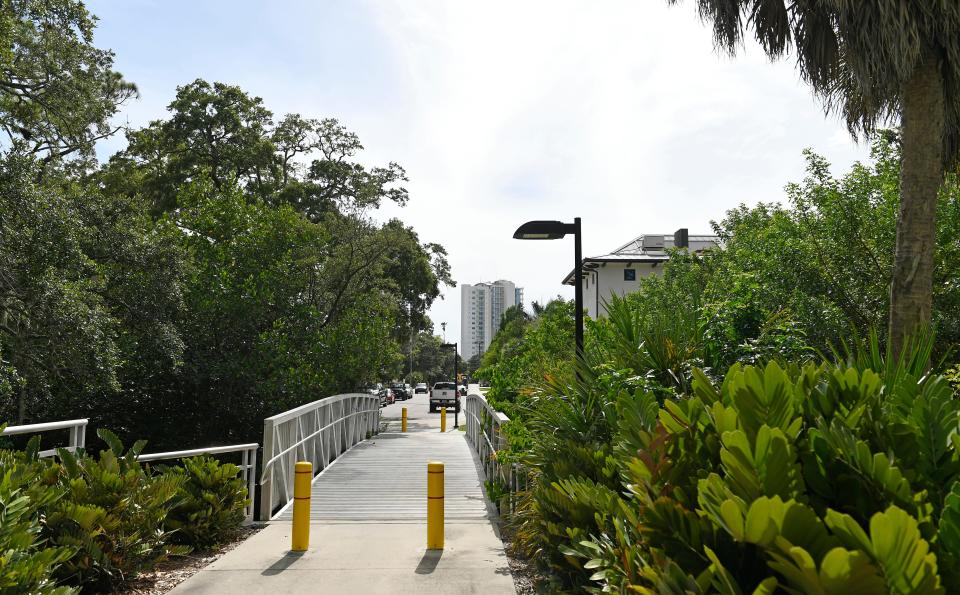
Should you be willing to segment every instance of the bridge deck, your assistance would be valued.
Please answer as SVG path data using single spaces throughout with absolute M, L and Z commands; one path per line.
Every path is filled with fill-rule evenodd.
M 312 492 L 310 549 L 304 553 L 290 553 L 290 509 L 283 510 L 267 527 L 174 589 L 174 595 L 205 593 L 232 595 L 236 593 L 274 595 L 281 593 L 327 594 L 454 595 L 468 594 L 505 595 L 516 593 L 504 549 L 488 510 L 479 469 L 463 433 L 452 429 L 453 415 L 448 416 L 448 432 L 440 434 L 438 414 L 429 414 L 426 395 L 417 395 L 414 399 L 388 406 L 384 411 L 386 430 L 346 452 L 314 479 Z M 426 550 L 426 464 L 430 459 L 445 462 L 445 550 Z M 407 406 L 410 420 L 407 434 L 400 433 L 400 409 Z
M 387 431 L 359 444 L 340 457 L 314 479 L 312 491 L 311 522 L 344 521 L 422 521 L 426 519 L 426 463 L 430 460 L 442 461 L 445 466 L 445 518 L 449 521 L 486 520 L 488 513 L 484 492 L 472 452 L 462 433 L 453 431 L 442 434 L 431 424 L 419 422 L 405 434 L 399 432 L 399 423 L 391 419 Z M 273 522 L 290 522 L 293 507 L 287 506 Z M 411 400 L 407 406 L 410 410 L 415 406 Z M 450 415 L 449 426 L 454 423 Z

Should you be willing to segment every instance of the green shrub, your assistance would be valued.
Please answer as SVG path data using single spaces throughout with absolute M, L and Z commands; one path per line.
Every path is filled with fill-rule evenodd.
M 75 590 L 58 584 L 97 590 L 112 590 L 169 556 L 186 553 L 194 546 L 207 547 L 233 537 L 244 518 L 243 507 L 250 501 L 238 467 L 205 457 L 184 460 L 184 468 L 173 468 L 158 474 L 140 466 L 136 458 L 145 444 L 139 441 L 129 451 L 106 429 L 97 433 L 110 447 L 95 458 L 81 449 L 76 453 L 58 450 L 60 461 L 37 458 L 39 440 L 31 440 L 24 451 L 0 450 L 0 593 L 70 593 Z
M 82 452 L 75 454 L 60 448 L 58 453 L 61 460 L 57 479 L 66 494 L 48 508 L 43 535 L 53 545 L 74 548 L 77 553 L 58 569 L 57 576 L 66 583 L 97 589 L 108 589 L 134 577 L 141 571 L 149 568 L 169 555 L 186 553 L 190 548 L 168 545 L 169 534 L 164 525 L 165 519 L 176 503 L 176 495 L 186 479 L 172 474 L 154 476 L 143 470 L 136 457 L 146 443 L 141 441 L 125 452 L 122 443 L 110 432 L 101 428 L 97 434 L 110 446 L 95 458 Z
M 68 547 L 49 547 L 40 536 L 41 528 L 41 517 L 40 510 L 53 504 L 61 497 L 62 491 L 42 480 L 49 465 L 35 458 L 37 442 L 33 442 L 27 453 L 10 451 L 0 451 L 0 469 L 4 469 L 0 477 L 0 594 L 27 593 L 54 594 L 58 595 L 73 593 L 73 588 L 57 587 L 52 575 L 57 567 L 71 557 L 73 550 Z
M 653 395 L 618 395 L 615 418 L 608 416 L 606 426 L 612 430 L 617 486 L 577 473 L 538 488 L 541 507 L 562 502 L 565 518 L 566 545 L 560 547 L 573 580 L 594 580 L 604 591 L 652 593 L 940 593 L 960 590 L 960 402 L 945 378 L 927 373 L 921 357 L 895 362 L 881 357 L 852 359 L 849 365 L 732 366 L 720 386 L 695 371 L 691 396 L 656 407 Z
M 228 540 L 235 536 L 245 517 L 244 508 L 249 502 L 246 489 L 238 466 L 231 464 L 223 464 L 211 457 L 202 456 L 182 460 L 183 466 L 171 468 L 164 473 L 184 480 L 177 496 L 177 503 L 167 516 L 166 527 L 175 531 L 172 536 L 175 541 L 197 547 L 209 547 Z

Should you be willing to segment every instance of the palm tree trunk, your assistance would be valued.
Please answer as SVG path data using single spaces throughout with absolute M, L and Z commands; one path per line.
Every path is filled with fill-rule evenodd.
M 917 67 L 913 76 L 904 86 L 902 96 L 902 162 L 900 178 L 901 199 L 897 226 L 896 247 L 890 295 L 889 338 L 895 356 L 899 355 L 908 337 L 930 324 L 932 303 L 932 284 L 936 235 L 935 218 L 938 192 L 944 177 L 944 146 L 945 114 L 943 77 L 936 59 L 929 59 Z

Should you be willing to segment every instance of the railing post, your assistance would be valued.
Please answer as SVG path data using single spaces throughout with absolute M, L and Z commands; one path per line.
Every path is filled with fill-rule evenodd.
M 247 523 L 253 522 L 254 516 L 254 508 L 256 488 L 257 462 L 257 449 L 254 448 L 248 451 L 248 463 L 249 467 L 246 471 L 248 472 L 247 478 L 248 496 L 250 503 L 247 507 L 246 516 Z
M 273 486 L 274 468 L 270 467 L 269 472 L 262 478 L 262 482 L 260 488 L 260 503 L 259 520 L 264 521 L 269 521 L 272 515 L 274 484 Z M 263 440 L 264 462 L 273 458 L 275 449 L 274 446 L 274 421 L 267 418 L 264 422 L 264 433 Z

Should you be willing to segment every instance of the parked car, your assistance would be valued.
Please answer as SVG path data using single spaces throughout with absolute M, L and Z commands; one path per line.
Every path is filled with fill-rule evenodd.
M 390 390 L 394 393 L 396 400 L 406 400 L 412 396 L 407 393 L 406 386 L 401 383 L 395 383 L 390 385 Z
M 414 394 L 428 394 L 429 390 L 426 383 L 417 383 L 414 389 Z
M 460 411 L 460 397 L 457 386 L 454 382 L 436 382 L 430 392 L 429 401 L 430 412 L 433 413 L 437 411 L 442 407 L 456 407 L 456 411 Z
M 357 389 L 355 392 L 363 394 L 368 394 L 376 396 L 381 396 L 381 406 L 385 405 L 384 399 L 379 388 L 374 386 L 365 386 Z
M 386 405 L 394 404 L 396 402 L 396 398 L 395 394 L 392 389 L 386 387 L 380 390 L 381 398 L 385 401 Z

